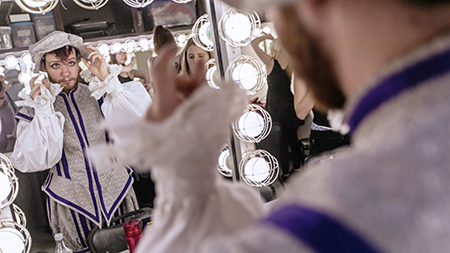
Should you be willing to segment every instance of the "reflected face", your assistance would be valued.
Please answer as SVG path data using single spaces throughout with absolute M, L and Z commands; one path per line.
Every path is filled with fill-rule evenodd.
M 56 58 L 56 54 L 50 53 L 45 54 L 45 70 L 48 74 L 50 81 L 54 83 L 60 84 L 63 88 L 63 92 L 68 92 L 73 89 L 77 87 L 78 83 L 79 67 L 77 58 L 75 50 L 73 50 L 67 58 L 67 59 L 63 60 L 57 57 Z
M 191 45 L 187 50 L 187 61 L 190 72 L 190 73 L 194 73 L 196 70 L 197 62 L 201 61 L 204 65 L 210 58 L 209 53 L 199 47 L 194 45 Z
M 115 56 L 117 63 L 120 65 L 124 64 L 126 60 L 126 53 L 122 51 L 121 51 L 117 53 L 116 52 Z
M 293 6 L 280 7 L 272 13 L 275 28 L 294 69 L 295 75 L 305 80 L 315 97 L 316 101 L 327 108 L 342 108 L 345 102 L 345 98 L 340 88 L 335 71 L 335 67 L 331 59 L 330 55 L 317 37 L 308 32 L 303 23 L 301 23 Z

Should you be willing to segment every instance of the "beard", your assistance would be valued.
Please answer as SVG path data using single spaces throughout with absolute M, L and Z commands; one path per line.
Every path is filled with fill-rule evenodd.
M 292 65 L 295 76 L 299 77 L 304 80 L 315 98 L 317 106 L 323 110 L 332 109 L 338 109 L 342 108 L 345 102 L 345 98 L 341 90 L 335 73 L 334 66 L 328 54 L 321 45 L 318 39 L 306 30 L 303 24 L 299 21 L 294 6 L 279 7 L 276 23 L 274 22 L 275 28 L 284 48 L 288 54 L 289 60 Z

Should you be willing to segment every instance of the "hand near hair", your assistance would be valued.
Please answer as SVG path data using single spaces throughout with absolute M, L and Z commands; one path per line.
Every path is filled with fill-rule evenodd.
M 200 85 L 205 83 L 205 69 L 201 61 L 198 62 L 195 73 L 190 77 L 182 76 L 177 76 L 172 67 L 172 60 L 176 53 L 177 49 L 176 45 L 168 45 L 160 49 L 160 54 L 153 60 L 149 70 L 152 77 L 152 82 L 154 89 L 154 94 L 153 101 L 151 105 L 144 116 L 144 119 L 148 121 L 161 121 L 169 117 L 172 113 L 183 101 L 187 97 L 199 87 Z
M 89 59 L 81 58 L 81 59 L 86 66 L 87 66 L 90 71 L 102 81 L 104 81 L 109 74 L 106 61 L 101 55 L 98 49 L 92 46 L 87 46 L 85 47 L 90 53 L 87 58 Z
M 48 88 L 48 82 L 46 77 L 41 74 L 40 75 L 33 77 L 30 81 L 30 91 L 31 89 L 29 96 L 33 99 L 35 99 L 35 97 L 41 94 L 40 86 L 41 87 Z

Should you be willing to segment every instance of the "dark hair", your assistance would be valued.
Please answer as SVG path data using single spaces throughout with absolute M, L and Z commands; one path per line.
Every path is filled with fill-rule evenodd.
M 115 54 L 110 54 L 110 64 L 115 64 L 119 65 L 117 61 L 116 56 L 117 53 L 113 53 Z M 121 64 L 124 65 L 125 65 L 125 63 Z
M 156 26 L 155 26 L 153 30 L 153 37 L 154 51 L 157 55 L 158 53 L 160 48 L 165 45 L 169 43 L 175 43 L 175 40 L 171 32 L 160 25 Z
M 57 59 L 61 60 L 65 60 L 69 57 L 73 50 L 75 50 L 77 60 L 79 61 L 81 57 L 81 55 L 78 49 L 75 47 L 68 45 L 47 53 L 43 55 L 41 61 L 44 65 L 45 67 L 45 55 L 48 54 L 55 54 Z

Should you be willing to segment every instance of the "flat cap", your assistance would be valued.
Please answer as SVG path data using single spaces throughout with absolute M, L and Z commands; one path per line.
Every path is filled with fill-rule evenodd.
M 51 52 L 58 49 L 66 46 L 70 46 L 74 47 L 78 49 L 82 57 L 87 58 L 89 51 L 85 49 L 85 45 L 83 43 L 83 39 L 79 36 L 67 33 L 60 31 L 54 31 L 43 38 L 34 44 L 29 46 L 29 51 L 33 58 L 35 65 L 34 73 L 39 73 L 41 65 L 41 60 L 44 54 Z

